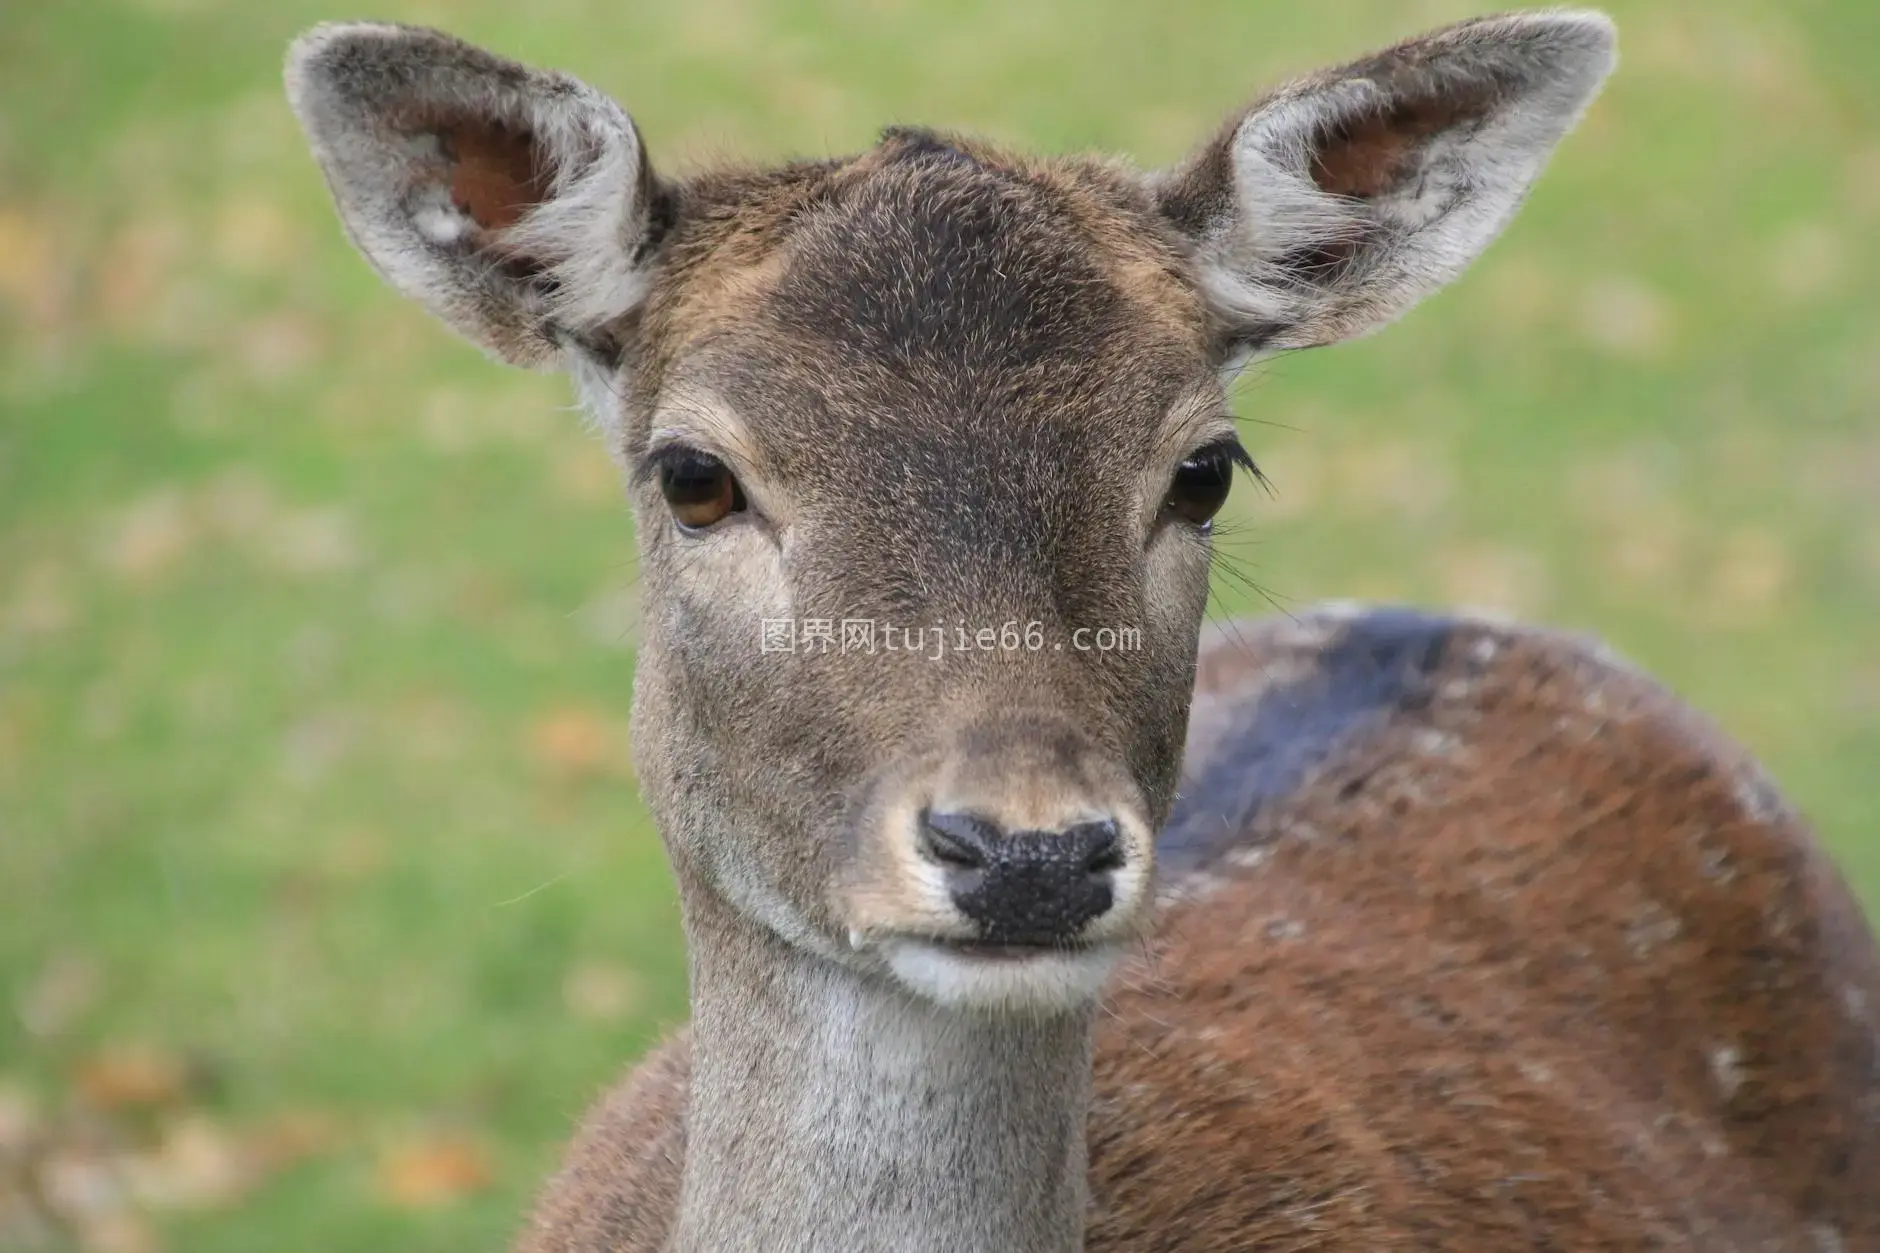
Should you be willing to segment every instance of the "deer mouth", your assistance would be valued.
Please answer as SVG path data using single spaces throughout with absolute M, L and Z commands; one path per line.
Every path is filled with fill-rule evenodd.
M 1127 946 L 1119 940 L 1104 942 L 1011 943 L 977 940 L 952 940 L 909 936 L 882 940 L 878 949 L 894 978 L 909 990 L 944 1007 L 1017 1012 L 1062 1012 L 1094 1004 Z
M 1112 946 L 1093 943 L 1060 943 L 1002 942 L 980 940 L 929 940 L 935 948 L 960 957 L 977 960 L 1001 962 L 1021 962 L 1054 956 L 1069 957 L 1103 953 Z

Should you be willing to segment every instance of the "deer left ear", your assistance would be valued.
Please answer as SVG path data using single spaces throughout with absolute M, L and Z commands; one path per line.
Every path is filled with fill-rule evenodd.
M 566 75 L 529 68 L 432 30 L 394 25 L 345 24 L 317 27 L 293 43 L 286 72 L 289 98 L 321 166 L 350 236 L 386 278 L 464 336 L 511 364 L 576 364 L 608 349 L 607 330 L 642 301 L 661 234 L 673 211 L 673 192 L 655 177 L 630 117 L 614 100 Z
M 1313 346 L 1363 335 L 1383 325 L 1459 275 L 1504 229 L 1555 149 L 1588 106 L 1617 61 L 1612 21 L 1599 12 L 1542 10 L 1465 22 L 1283 88 L 1231 122 L 1218 137 L 1153 182 L 1163 214 L 1193 242 L 1199 282 L 1221 328 L 1223 362 L 1265 351 Z

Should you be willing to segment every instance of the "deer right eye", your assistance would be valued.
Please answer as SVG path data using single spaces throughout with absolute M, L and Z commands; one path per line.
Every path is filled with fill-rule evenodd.
M 676 451 L 663 459 L 659 468 L 658 479 L 661 492 L 679 525 L 686 530 L 703 530 L 746 508 L 744 495 L 735 477 L 722 460 L 705 453 L 688 449 Z
M 1258 475 L 1257 467 L 1237 440 L 1225 438 L 1192 453 L 1176 470 L 1164 501 L 1164 510 L 1198 527 L 1207 528 L 1228 497 L 1235 468 L 1241 466 Z

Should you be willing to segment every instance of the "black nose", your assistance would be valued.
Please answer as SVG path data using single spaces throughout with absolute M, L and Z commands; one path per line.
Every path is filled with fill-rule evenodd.
M 1124 864 L 1117 823 L 1108 819 L 1077 824 L 1060 831 L 1006 831 L 983 817 L 959 812 L 925 813 L 920 842 L 925 856 L 945 869 L 954 904 L 980 927 L 982 941 L 1004 944 L 1048 944 L 1072 940 L 1085 924 L 1109 910 L 1113 904 L 1112 873 Z

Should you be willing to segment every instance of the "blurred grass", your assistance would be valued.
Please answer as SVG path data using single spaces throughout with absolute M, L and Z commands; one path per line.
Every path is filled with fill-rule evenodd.
M 684 1010 L 683 968 L 668 875 L 624 760 L 634 621 L 630 532 L 610 466 L 552 380 L 501 372 L 396 299 L 345 246 L 277 87 L 284 41 L 313 20 L 359 15 L 308 0 L 81 0 L 0 11 L 0 995 L 0 1109 L 66 1110 L 114 1049 L 203 1059 L 219 1080 L 200 1100 L 217 1127 L 327 1126 L 300 1162 L 183 1198 L 149 1230 L 128 1220 L 78 1233 L 101 1251 L 499 1248 L 595 1087 Z M 1813 817 L 1870 904 L 1880 900 L 1880 311 L 1880 12 L 1865 0 L 1621 2 L 1623 70 L 1513 229 L 1469 278 L 1378 340 L 1276 362 L 1242 389 L 1249 441 L 1278 491 L 1238 495 L 1225 550 L 1283 606 L 1336 596 L 1480 605 L 1602 633 L 1758 749 Z M 578 72 L 628 103 L 664 163 L 855 149 L 888 120 L 935 122 L 1045 148 L 1105 147 L 1167 161 L 1262 83 L 1474 10 L 1453 0 L 1323 5 L 704 0 L 661 6 L 568 0 L 383 0 L 373 16 L 437 23 L 508 53 Z M 1223 580 L 1221 612 L 1265 611 L 1258 598 Z

